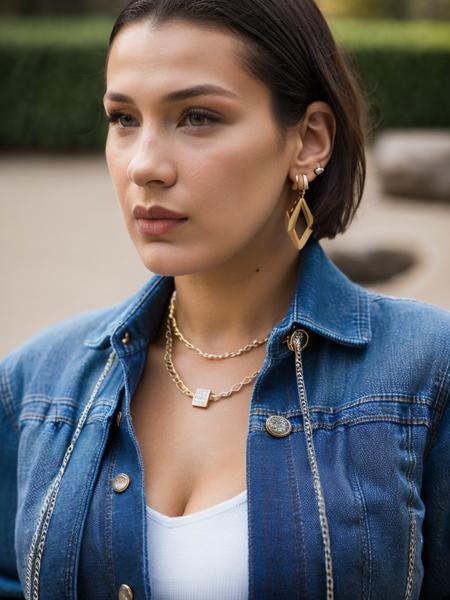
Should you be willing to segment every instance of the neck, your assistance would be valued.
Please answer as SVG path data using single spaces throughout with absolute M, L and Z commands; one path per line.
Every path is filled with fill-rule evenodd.
M 283 317 L 289 308 L 296 287 L 299 256 L 289 242 L 262 257 L 248 257 L 245 261 L 241 258 L 214 271 L 175 277 L 175 288 L 177 293 L 175 314 L 179 328 L 187 339 L 206 351 L 220 353 L 233 350 L 255 340 L 264 338 Z

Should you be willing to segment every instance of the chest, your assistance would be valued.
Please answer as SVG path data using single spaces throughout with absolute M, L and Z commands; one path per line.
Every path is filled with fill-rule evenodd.
M 246 489 L 246 450 L 252 385 L 244 386 L 239 392 L 209 403 L 208 408 L 192 407 L 192 399 L 180 392 L 164 367 L 163 357 L 160 349 L 156 348 L 149 352 L 145 370 L 131 402 L 132 422 L 143 460 L 146 498 L 147 504 L 159 512 L 169 516 L 186 515 L 209 507 L 235 496 Z M 240 375 L 195 359 L 192 363 L 181 361 L 186 381 L 192 381 L 192 389 L 208 386 L 215 390 L 227 390 Z M 250 368 L 238 366 L 244 372 Z

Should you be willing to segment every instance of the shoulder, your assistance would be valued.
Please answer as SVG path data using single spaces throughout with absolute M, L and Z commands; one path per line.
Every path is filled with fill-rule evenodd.
M 138 293 L 123 302 L 78 314 L 62 321 L 46 329 L 28 340 L 0 361 L 0 405 L 14 420 L 20 403 L 27 396 L 76 397 L 80 385 L 90 383 L 90 378 L 95 378 L 104 367 L 107 358 L 111 352 L 111 336 L 121 325 L 124 320 L 144 302 L 148 300 L 161 278 L 153 277 Z
M 412 343 L 437 350 L 441 348 L 450 348 L 450 312 L 440 307 L 413 299 L 396 297 L 368 292 L 372 329 L 375 335 L 395 335 L 398 341 L 407 340 Z
M 42 331 L 28 340 L 7 356 L 0 361 L 0 406 L 15 428 L 17 425 L 19 406 L 25 397 L 32 395 L 46 396 L 51 384 L 59 387 L 67 385 L 71 378 L 71 374 L 80 369 L 82 364 L 86 365 L 95 360 L 94 353 L 89 351 L 85 344 L 86 339 L 91 331 L 101 323 L 106 322 L 115 314 L 115 307 L 109 307 L 86 312 L 66 319 Z
M 11 368 L 18 366 L 23 362 L 34 365 L 42 361 L 50 354 L 55 358 L 57 356 L 61 358 L 83 347 L 89 339 L 91 333 L 103 325 L 105 326 L 113 320 L 118 311 L 120 304 L 84 312 L 65 319 L 41 331 L 22 344 L 0 362 L 0 366 Z
M 93 348 L 100 349 L 106 345 L 102 340 L 106 342 L 108 338 L 121 323 L 157 288 L 164 278 L 159 276 L 153 276 L 142 289 L 130 297 L 121 302 L 76 314 L 53 325 L 40 332 L 21 345 L 3 360 L 0 364 L 12 365 L 24 359 L 28 362 L 39 361 L 49 355 L 63 357 L 67 357 L 78 350 Z
M 408 381 L 416 394 L 432 398 L 436 409 L 441 410 L 448 402 L 450 395 L 450 312 L 434 305 L 408 298 L 399 298 L 368 292 L 370 308 L 372 336 L 370 354 L 373 364 L 379 366 L 390 375 L 393 385 L 400 381 Z

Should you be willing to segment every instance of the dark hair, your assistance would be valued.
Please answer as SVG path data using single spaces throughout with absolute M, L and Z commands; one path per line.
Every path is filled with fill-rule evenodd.
M 333 111 L 337 124 L 334 150 L 324 174 L 317 178 L 310 187 L 308 202 L 314 215 L 314 234 L 317 239 L 334 237 L 348 227 L 360 203 L 365 181 L 366 165 L 364 146 L 364 130 L 366 122 L 366 106 L 356 78 L 346 65 L 343 54 L 337 46 L 322 14 L 313 0 L 132 0 L 120 13 L 110 34 L 109 49 L 120 30 L 128 24 L 148 19 L 156 25 L 172 20 L 184 20 L 207 26 L 228 30 L 245 42 L 246 53 L 243 59 L 244 67 L 270 90 L 274 117 L 283 132 L 300 121 L 310 103 L 317 101 L 327 102 Z

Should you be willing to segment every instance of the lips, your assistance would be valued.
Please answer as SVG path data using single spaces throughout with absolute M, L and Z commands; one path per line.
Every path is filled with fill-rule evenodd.
M 137 204 L 132 211 L 133 215 L 137 222 L 138 228 L 141 234 L 145 236 L 157 236 L 166 234 L 186 223 L 187 217 L 179 213 L 158 206 L 146 207 Z
M 134 218 L 139 219 L 162 220 L 183 220 L 187 218 L 183 215 L 174 211 L 171 211 L 163 207 L 156 206 L 148 207 L 138 205 L 133 208 L 133 214 Z

